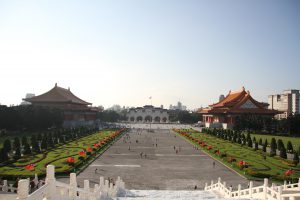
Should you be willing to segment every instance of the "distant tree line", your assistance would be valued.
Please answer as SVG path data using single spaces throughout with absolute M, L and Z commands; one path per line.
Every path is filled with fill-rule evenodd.
M 0 105 L 0 129 L 11 130 L 44 130 L 51 127 L 61 127 L 63 123 L 63 114 L 61 110 L 52 108 L 37 106 L 30 105 L 22 106 L 14 106 L 8 107 L 4 105 Z
M 97 130 L 85 127 L 81 127 L 74 129 L 64 129 L 54 130 L 43 133 L 33 134 L 29 137 L 25 136 L 20 137 L 16 137 L 12 140 L 10 139 L 6 139 L 3 144 L 0 150 L 0 162 L 4 162 L 10 160 L 17 160 L 23 156 L 31 155 L 41 153 L 53 148 L 58 145 L 62 145 L 73 140 L 86 136 L 95 132 Z
M 201 118 L 201 114 L 194 112 L 185 111 L 177 110 L 170 110 L 169 113 L 169 121 L 173 122 L 177 122 L 179 121 L 180 123 L 189 124 L 197 123 Z
M 105 110 L 102 112 L 97 113 L 97 119 L 101 120 L 99 121 L 110 122 L 115 122 L 122 121 L 126 120 L 126 110 L 119 112 L 117 112 L 113 110 Z
M 254 115 L 245 115 L 237 116 L 234 128 L 234 130 L 238 130 L 240 131 L 247 130 L 257 132 L 275 133 L 286 134 L 293 136 L 300 136 L 300 115 L 298 114 L 296 115 L 292 115 L 290 116 L 286 119 L 277 120 L 272 118 L 273 117 Z

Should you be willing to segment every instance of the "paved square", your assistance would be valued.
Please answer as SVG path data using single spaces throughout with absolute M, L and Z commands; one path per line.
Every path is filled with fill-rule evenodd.
M 105 152 L 102 156 L 97 159 L 80 174 L 78 176 L 78 184 L 83 187 L 83 180 L 88 179 L 92 185 L 99 182 L 99 176 L 116 179 L 119 175 L 125 182 L 126 189 L 194 189 L 195 185 L 199 188 L 204 188 L 205 182 L 216 181 L 219 176 L 230 185 L 235 187 L 241 182 L 245 188 L 249 182 L 215 160 L 215 167 L 213 167 L 213 159 L 199 150 L 195 149 L 192 145 L 170 130 L 160 130 L 158 129 L 153 132 L 149 132 L 145 130 L 139 131 L 133 130 L 128 133 L 129 137 L 125 135 Z M 143 151 L 143 157 L 139 156 Z

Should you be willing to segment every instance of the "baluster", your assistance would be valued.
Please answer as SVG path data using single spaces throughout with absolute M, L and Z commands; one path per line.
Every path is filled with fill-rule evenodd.
M 264 178 L 263 194 L 265 200 L 266 198 L 267 200 L 267 191 L 268 183 L 268 179 L 266 178 Z
M 253 181 L 250 181 L 249 186 L 249 195 L 251 199 L 252 197 L 252 192 L 253 194 L 252 190 L 253 186 Z
M 4 180 L 3 182 L 2 191 L 7 192 L 8 191 L 8 187 L 7 180 Z
M 29 194 L 29 181 L 27 179 L 23 179 L 18 182 L 18 186 L 17 195 L 18 195 L 17 199 L 20 200 L 26 200 Z
M 239 184 L 238 187 L 238 197 L 242 196 L 241 195 L 241 184 Z

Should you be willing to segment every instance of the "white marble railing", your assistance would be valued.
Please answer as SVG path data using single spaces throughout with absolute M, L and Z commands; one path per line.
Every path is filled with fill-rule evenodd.
M 13 184 L 8 184 L 7 180 L 4 180 L 3 183 L 3 185 L 0 185 L 0 191 L 11 193 L 15 193 L 17 192 L 17 188 L 13 187 Z
M 19 181 L 18 186 L 18 199 L 21 200 L 82 200 L 89 200 L 112 199 L 118 195 L 122 195 L 125 190 L 125 186 L 124 182 L 120 178 L 119 176 L 115 183 L 115 184 L 109 182 L 102 177 L 100 177 L 99 184 L 95 184 L 94 188 L 90 188 L 88 179 L 84 181 L 84 188 L 79 188 L 77 185 L 76 173 L 70 173 L 70 184 L 63 183 L 56 180 L 54 175 L 55 171 L 53 165 L 48 165 L 47 167 L 46 184 L 31 194 L 29 194 L 29 180 L 25 179 Z
M 281 186 L 277 186 L 273 183 L 271 187 L 268 186 L 268 179 L 264 179 L 264 183 L 262 186 L 254 187 L 253 186 L 253 182 L 251 181 L 250 180 L 249 187 L 250 188 L 244 189 L 242 191 L 240 183 L 238 186 L 238 190 L 233 192 L 231 187 L 228 189 L 226 186 L 226 182 L 221 183 L 221 179 L 219 178 L 217 183 L 213 184 L 213 180 L 210 185 L 206 184 L 205 186 L 205 190 L 208 191 L 215 191 L 220 195 L 223 197 L 228 198 L 251 198 L 267 200 L 293 200 L 299 197 L 300 197 L 300 179 L 299 177 L 299 182 L 294 184 L 286 184 L 286 182 Z M 285 194 L 284 193 L 284 192 L 290 192 Z

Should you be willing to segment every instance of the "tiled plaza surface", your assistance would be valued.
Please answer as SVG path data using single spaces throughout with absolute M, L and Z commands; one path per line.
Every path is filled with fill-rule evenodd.
M 138 131 L 136 128 L 128 133 L 129 137 L 125 135 L 107 150 L 103 155 L 98 158 L 79 175 L 77 179 L 80 186 L 83 186 L 83 180 L 88 179 L 92 185 L 99 182 L 99 176 L 116 179 L 119 175 L 124 181 L 127 189 L 174 189 L 179 190 L 194 189 L 196 185 L 198 189 L 203 189 L 206 182 L 210 183 L 212 180 L 216 181 L 218 177 L 222 177 L 222 181 L 226 181 L 228 186 L 232 185 L 235 189 L 240 182 L 246 188 L 248 184 L 248 181 L 220 163 L 214 160 L 206 154 L 196 149 L 188 142 L 170 130 L 155 129 L 154 133 L 146 130 Z M 63 181 L 69 181 L 66 179 L 60 179 Z M 141 152 L 143 152 L 143 156 L 141 159 Z M 215 161 L 215 167 L 213 164 Z

